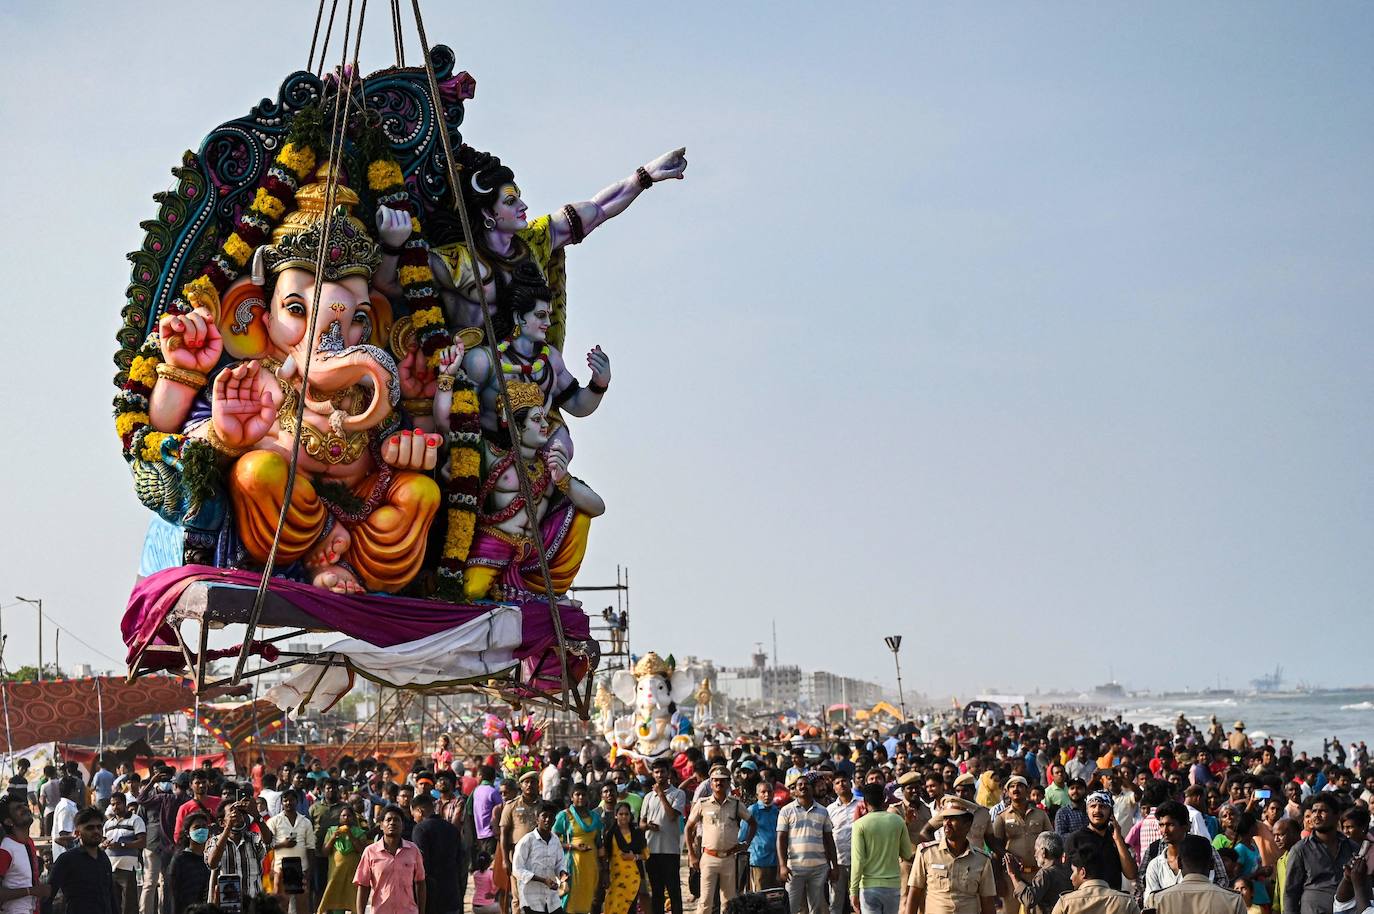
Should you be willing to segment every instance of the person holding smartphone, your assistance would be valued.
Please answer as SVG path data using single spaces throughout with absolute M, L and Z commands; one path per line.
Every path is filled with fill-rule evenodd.
M 267 842 L 271 841 L 271 832 L 265 823 L 259 822 L 254 804 L 248 800 L 236 800 L 221 807 L 221 826 L 218 834 L 211 838 L 205 852 L 206 862 L 212 873 L 211 902 L 223 905 L 228 900 L 221 891 L 221 881 L 225 876 L 234 877 L 225 886 L 232 886 L 235 881 L 242 896 L 252 898 L 261 894 L 262 864 L 267 852 Z M 249 826 L 256 825 L 262 831 L 261 835 Z

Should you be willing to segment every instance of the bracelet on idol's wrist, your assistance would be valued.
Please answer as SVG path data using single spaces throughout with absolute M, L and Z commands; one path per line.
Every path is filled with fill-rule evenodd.
M 381 241 L 379 245 L 384 254 L 390 256 L 398 257 L 404 252 L 404 246 L 393 246 Z
M 413 415 L 426 414 L 432 412 L 434 405 L 433 398 L 421 398 L 406 398 L 402 400 L 401 405 L 403 410 Z
M 454 389 L 455 377 L 452 375 L 442 374 L 437 378 L 436 387 L 438 391 L 450 392 Z
M 636 170 L 636 176 L 640 187 L 646 190 L 653 186 L 654 182 L 652 178 L 645 167 L 639 166 Z
M 603 395 L 608 391 L 609 385 L 607 384 L 601 384 L 593 379 L 587 384 L 587 389 L 598 395 Z
M 174 382 L 198 390 L 204 387 L 207 382 L 207 376 L 203 373 L 189 369 L 184 369 L 164 362 L 158 364 L 155 369 L 158 378 Z
M 229 457 L 239 457 L 252 448 L 249 447 L 231 447 L 222 441 L 216 431 L 212 422 L 207 425 L 207 441 L 213 449 Z

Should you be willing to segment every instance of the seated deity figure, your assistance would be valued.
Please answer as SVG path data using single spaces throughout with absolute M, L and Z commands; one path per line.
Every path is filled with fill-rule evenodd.
M 554 594 L 564 594 L 572 584 L 585 555 L 590 519 L 605 512 L 602 497 L 568 472 L 568 455 L 551 440 L 550 422 L 542 389 L 532 382 L 518 381 L 506 385 L 515 419 L 510 450 L 504 450 L 488 438 L 484 438 L 484 470 L 478 526 L 465 567 L 465 597 L 470 600 L 487 598 L 512 599 L 522 594 L 543 594 L 545 587 L 537 549 L 546 554 Z M 514 461 L 520 460 L 528 476 L 534 501 L 533 512 L 527 510 Z M 531 528 L 531 512 L 538 529 Z
M 359 198 L 342 182 L 335 189 L 336 210 L 326 216 L 325 168 L 295 195 L 298 207 L 274 231 L 271 242 L 255 251 L 250 275 L 238 281 L 256 286 L 246 298 L 232 286 L 227 297 L 252 302 L 262 311 L 246 308 L 243 319 L 262 324 L 262 352 L 220 370 L 214 381 L 209 419 L 187 423 L 186 434 L 206 440 L 219 453 L 240 541 L 251 560 L 266 562 L 291 479 L 291 457 L 299 434 L 300 451 L 277 555 L 279 568 L 301 560 L 314 584 L 337 592 L 400 591 L 417 576 L 423 559 L 428 532 L 441 500 L 438 484 L 426 473 L 435 467 L 442 436 L 398 430 L 394 411 L 400 397 L 396 361 L 374 340 L 374 300 L 368 283 L 382 256 L 362 223 L 347 212 Z M 163 352 L 221 347 L 215 320 L 165 317 L 160 329 Z M 316 291 L 316 270 L 326 219 L 330 224 L 314 334 L 309 332 Z M 309 358 L 309 384 L 300 377 Z
M 609 356 L 597 345 L 587 355 L 587 364 L 592 372 L 589 384 L 583 388 L 567 368 L 562 353 L 548 341 L 552 315 L 550 301 L 552 294 L 537 268 L 530 264 L 522 264 L 516 268 L 509 282 L 502 284 L 493 326 L 502 341 L 496 347 L 501 370 L 507 382 L 526 381 L 538 386 L 551 410 L 560 410 L 576 417 L 588 416 L 597 409 L 609 386 L 611 375 Z M 480 346 L 466 352 L 463 358 L 463 369 L 478 389 L 484 433 L 492 434 L 498 430 L 500 417 L 499 390 L 490 347 Z M 573 450 L 566 429 L 555 415 L 551 416 L 555 427 L 554 440 L 565 453 L 571 455 Z

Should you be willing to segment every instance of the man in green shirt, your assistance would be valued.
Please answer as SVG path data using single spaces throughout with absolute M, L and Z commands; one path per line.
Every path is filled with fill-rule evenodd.
M 1048 774 L 1050 782 L 1045 788 L 1045 807 L 1048 817 L 1053 822 L 1058 809 L 1071 804 L 1067 786 L 1067 773 L 1065 767 L 1057 761 L 1048 766 Z
M 904 819 L 885 810 L 885 792 L 882 784 L 865 784 L 861 792 L 867 811 L 855 820 L 852 828 L 849 891 L 853 910 L 862 914 L 899 914 L 903 887 L 901 883 L 901 860 L 911 860 L 914 851 Z

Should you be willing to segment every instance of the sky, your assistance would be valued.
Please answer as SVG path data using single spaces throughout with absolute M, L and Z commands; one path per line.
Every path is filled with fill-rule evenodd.
M 662 10 L 640 3 L 427 4 L 426 27 L 478 80 L 464 139 L 510 163 L 535 213 L 585 198 L 663 151 L 688 147 L 687 180 L 656 187 L 569 254 L 569 363 L 598 343 L 612 356 L 613 387 L 596 415 L 575 421 L 576 473 L 606 498 L 579 582 L 613 583 L 618 564 L 631 571 L 631 647 L 742 665 L 776 622 L 780 662 L 891 681 L 883 635 L 901 633 L 905 687 L 930 694 L 1085 687 L 1113 676 L 1130 688 L 1239 687 L 1281 662 L 1289 679 L 1327 685 L 1367 683 L 1368 607 L 1374 588 L 1374 205 L 1374 9 L 1365 3 L 697 4 Z M 48 617 L 63 625 L 61 660 L 117 669 L 124 652 L 118 632 L 148 516 L 135 499 L 110 420 L 113 341 L 133 250 L 178 157 L 218 123 L 242 114 L 306 61 L 316 4 L 279 2 L 126 4 L 2 2 L 1 188 L 8 347 L 0 371 L 8 427 L 0 439 L 0 611 L 10 668 L 34 661 L 36 613 L 11 595 L 43 597 Z M 365 72 L 393 63 L 386 6 L 374 3 L 362 41 Z

